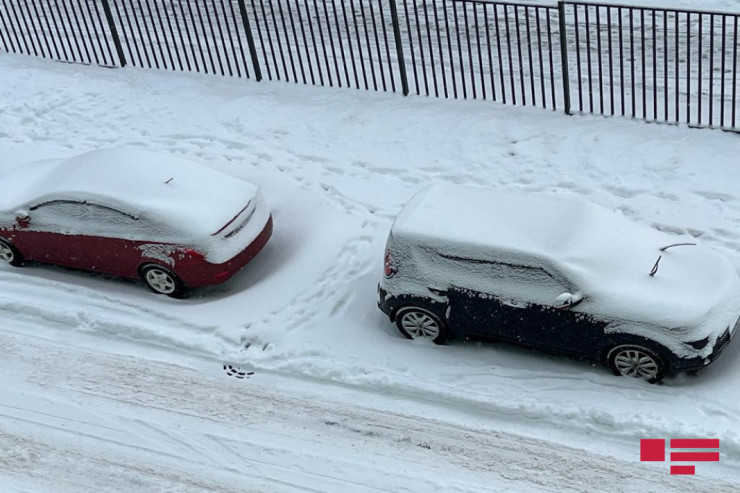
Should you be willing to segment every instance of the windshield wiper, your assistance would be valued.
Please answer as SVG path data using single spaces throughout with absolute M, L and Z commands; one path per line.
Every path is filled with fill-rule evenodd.
M 677 243 L 673 244 L 667 245 L 658 249 L 661 250 L 659 251 L 663 252 L 670 248 L 681 246 L 696 246 L 696 243 Z M 649 274 L 651 278 L 654 277 L 658 270 L 659 265 L 662 255 L 659 255 Z
M 662 251 L 666 251 L 667 249 L 679 246 L 696 246 L 696 243 L 674 243 L 676 244 L 671 244 L 660 248 L 659 250 Z

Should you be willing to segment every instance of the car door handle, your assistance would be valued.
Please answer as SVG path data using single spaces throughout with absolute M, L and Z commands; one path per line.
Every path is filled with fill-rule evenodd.
M 499 299 L 500 302 L 504 305 L 516 308 L 526 308 L 528 304 L 524 302 L 519 300 L 507 299 Z

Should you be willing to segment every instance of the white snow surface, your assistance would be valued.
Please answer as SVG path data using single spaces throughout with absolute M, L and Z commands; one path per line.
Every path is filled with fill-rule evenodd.
M 391 253 L 400 272 L 383 283 L 394 286 L 391 292 L 398 294 L 415 293 L 429 296 L 427 286 L 444 291 L 455 285 L 487 294 L 524 295 L 523 301 L 552 306 L 556 297 L 568 290 L 581 292 L 586 301 L 574 311 L 584 310 L 607 320 L 621 320 L 619 330 L 651 336 L 672 348 L 679 354 L 707 356 L 714 345 L 708 345 L 702 353 L 691 352 L 681 343 L 709 337 L 712 342 L 729 328 L 733 328 L 740 314 L 740 277 L 731 263 L 719 253 L 700 245 L 659 249 L 677 242 L 675 236 L 646 227 L 597 205 L 573 198 L 539 193 L 515 192 L 505 189 L 443 184 L 437 184 L 417 194 L 397 217 L 392 227 Z M 543 287 L 558 283 L 561 289 L 553 291 L 544 287 L 539 294 L 530 292 L 532 282 L 526 283 L 527 293 L 507 292 L 507 286 L 499 286 L 491 265 L 479 265 L 450 261 L 449 257 L 539 267 L 556 276 L 551 283 L 543 281 Z M 406 270 L 414 270 L 410 276 L 416 286 L 397 286 L 406 277 Z M 659 256 L 662 260 L 654 277 L 648 274 Z M 403 263 L 395 256 L 402 252 L 407 257 Z
M 96 149 L 127 146 L 185 158 L 259 185 L 273 212 L 276 232 L 263 251 L 238 276 L 198 297 L 181 301 L 152 295 L 139 284 L 49 267 L 0 268 L 0 319 L 1 323 L 0 482 L 9 491 L 207 491 L 593 491 L 594 484 L 607 491 L 739 491 L 740 481 L 740 344 L 734 340 L 720 359 L 697 377 L 680 375 L 659 386 L 613 376 L 601 367 L 504 345 L 457 342 L 441 347 L 403 339 L 376 306 L 376 284 L 383 274 L 383 249 L 392 221 L 407 200 L 424 187 L 438 182 L 476 185 L 576 197 L 624 214 L 631 220 L 675 237 L 675 242 L 696 240 L 724 254 L 740 268 L 740 140 L 732 133 L 552 112 L 469 101 L 454 101 L 130 69 L 114 70 L 4 55 L 0 59 L 0 172 L 30 160 L 69 157 Z M 696 477 L 669 476 L 667 463 L 639 463 L 639 438 L 720 438 L 721 462 L 697 464 Z M 239 381 L 224 372 L 224 366 L 255 373 Z

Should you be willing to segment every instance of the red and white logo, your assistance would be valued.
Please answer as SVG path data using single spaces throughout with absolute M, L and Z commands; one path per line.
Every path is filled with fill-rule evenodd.
M 718 462 L 720 454 L 719 451 L 719 439 L 670 439 L 670 446 L 671 450 L 678 449 L 683 449 L 682 451 L 670 451 L 670 462 Z M 640 460 L 652 462 L 666 462 L 666 439 L 641 439 L 640 444 Z M 695 475 L 695 465 L 672 465 L 670 467 L 670 474 L 675 475 Z M 687 451 L 684 449 L 699 449 L 701 451 Z M 717 449 L 709 452 L 708 449 Z

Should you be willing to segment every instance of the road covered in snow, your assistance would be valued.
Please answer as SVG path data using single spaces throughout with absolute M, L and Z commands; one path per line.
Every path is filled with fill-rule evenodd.
M 559 444 L 490 429 L 479 416 L 476 423 L 458 424 L 448 418 L 463 419 L 462 413 L 449 412 L 445 421 L 427 417 L 436 412 L 435 407 L 396 395 L 384 395 L 259 373 L 239 381 L 170 364 L 66 345 L 58 340 L 43 340 L 12 332 L 0 335 L 0 346 L 4 351 L 2 368 L 4 397 L 0 409 L 0 473 L 4 484 L 33 491 L 330 491 L 334 492 L 461 491 L 590 491 L 590 484 L 610 485 L 610 490 L 646 491 L 656 487 L 686 491 L 732 491 L 731 483 L 699 477 L 683 484 L 661 470 Z M 47 336 L 64 338 L 60 331 L 46 331 Z
M 557 113 L 476 102 L 452 101 L 128 69 L 111 70 L 4 55 L 0 60 L 0 172 L 32 159 L 69 156 L 96 148 L 127 145 L 182 156 L 259 184 L 274 214 L 276 232 L 264 251 L 239 275 L 223 285 L 184 301 L 154 296 L 140 284 L 49 267 L 0 268 L 1 373 L 0 430 L 0 477 L 17 490 L 316 491 L 591 491 L 596 483 L 615 491 L 737 491 L 740 480 L 740 345 L 733 343 L 718 362 L 696 377 L 680 375 L 658 386 L 612 376 L 605 368 L 498 344 L 455 342 L 442 347 L 404 340 L 376 307 L 376 284 L 382 272 L 383 247 L 392 219 L 409 197 L 427 184 L 443 181 L 576 196 L 624 213 L 636 221 L 676 235 L 677 241 L 699 241 L 724 253 L 740 268 L 740 139 L 733 133 Z M 639 463 L 639 438 L 720 438 L 721 463 L 697 465 L 697 477 L 669 476 L 667 463 Z

